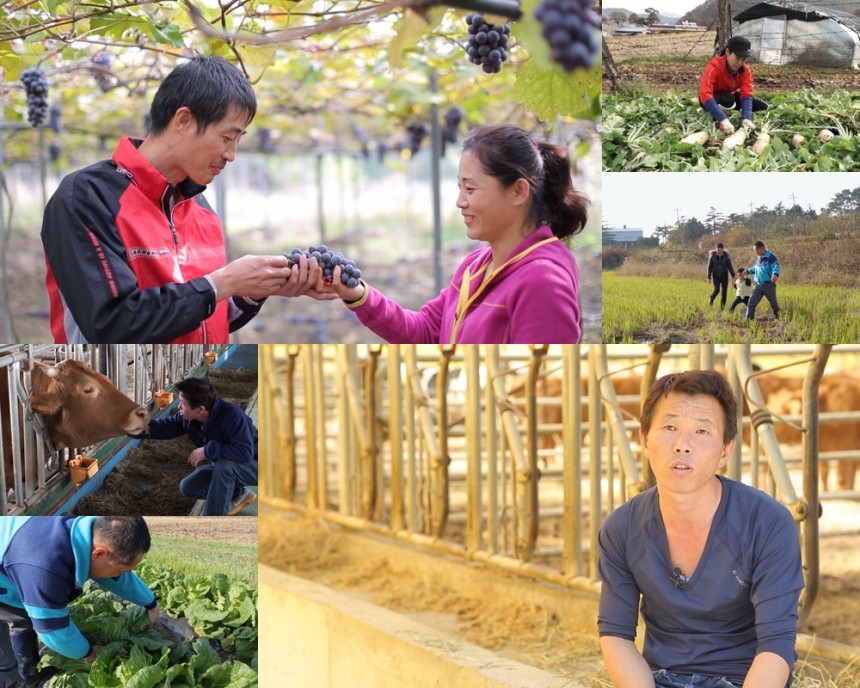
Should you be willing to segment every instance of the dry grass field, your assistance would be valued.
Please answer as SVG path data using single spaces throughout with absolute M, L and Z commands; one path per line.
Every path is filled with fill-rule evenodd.
M 634 36 L 604 36 L 615 61 L 622 83 L 642 82 L 655 87 L 695 91 L 703 68 L 712 55 L 716 31 L 690 33 L 659 33 Z M 793 66 L 771 66 L 752 63 L 751 68 L 754 76 L 756 90 L 761 93 L 774 93 L 791 91 L 804 87 L 823 93 L 839 90 L 860 91 L 860 74 L 852 70 Z M 612 82 L 604 75 L 604 93 L 610 90 Z

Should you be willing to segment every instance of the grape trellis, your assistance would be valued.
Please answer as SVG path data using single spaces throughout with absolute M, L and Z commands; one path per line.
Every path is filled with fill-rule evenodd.
M 599 67 L 588 68 L 572 79 L 556 61 L 559 49 L 551 48 L 534 13 L 540 0 L 463 0 L 434 4 L 404 0 L 386 2 L 286 0 L 215 3 L 205 1 L 174 3 L 127 2 L 119 4 L 98 0 L 85 5 L 69 2 L 40 2 L 10 4 L 0 22 L 0 95 L 11 94 L 4 115 L 13 124 L 19 111 L 24 120 L 25 104 L 20 78 L 27 70 L 40 69 L 50 85 L 51 95 L 46 105 L 61 101 L 70 135 L 77 131 L 116 137 L 124 133 L 145 133 L 143 122 L 153 91 L 178 60 L 192 52 L 217 53 L 235 62 L 254 85 L 260 104 L 255 125 L 274 133 L 269 145 L 320 148 L 341 144 L 345 133 L 354 123 L 372 139 L 406 127 L 421 112 L 425 121 L 433 102 L 459 107 L 467 124 L 482 123 L 495 112 L 525 124 L 535 119 L 595 118 L 599 112 Z M 461 58 L 469 39 L 464 19 L 471 11 L 500 27 L 510 20 L 510 36 L 498 36 L 501 49 L 487 49 L 494 72 L 505 61 L 504 72 L 487 74 Z M 438 75 L 439 94 L 430 93 L 431 75 Z

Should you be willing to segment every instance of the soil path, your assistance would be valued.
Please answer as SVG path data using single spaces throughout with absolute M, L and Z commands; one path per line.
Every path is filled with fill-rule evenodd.
M 145 518 L 151 534 L 158 536 L 181 537 L 203 541 L 216 540 L 241 545 L 257 545 L 257 518 L 235 517 L 155 517 L 149 516 Z

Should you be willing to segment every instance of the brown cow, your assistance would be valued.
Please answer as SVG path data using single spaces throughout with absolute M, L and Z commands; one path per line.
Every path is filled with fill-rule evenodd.
M 782 415 L 801 414 L 803 378 L 769 373 L 755 377 L 769 410 Z M 823 375 L 819 391 L 820 412 L 860 411 L 860 377 L 849 372 L 836 372 Z M 820 425 L 819 448 L 821 452 L 860 450 L 860 422 Z M 561 378 L 547 377 L 538 381 L 536 392 L 539 397 L 557 399 L 557 403 L 538 406 L 538 424 L 560 424 L 562 419 L 561 400 Z M 618 396 L 634 396 L 639 394 L 641 375 L 635 373 L 610 376 Z M 839 490 L 852 490 L 855 482 L 855 473 L 860 462 L 840 461 L 837 473 Z M 774 427 L 778 441 L 782 444 L 801 444 L 800 432 L 783 423 L 775 422 Z M 525 390 L 525 378 L 512 377 L 507 387 L 512 397 L 523 397 Z M 538 448 L 545 450 L 561 445 L 561 435 L 539 435 Z M 625 419 L 639 416 L 638 403 L 621 403 Z M 824 490 L 828 487 L 828 462 L 821 461 L 820 474 Z M 587 395 L 588 379 L 583 375 L 582 394 Z M 744 428 L 743 443 L 749 445 L 749 428 Z M 583 405 L 583 425 L 588 421 L 588 407 Z M 749 415 L 749 406 L 744 398 L 743 415 Z
M 819 388 L 819 413 L 860 411 L 860 381 L 849 372 L 827 373 L 822 378 Z M 852 451 L 860 450 L 860 421 L 832 424 L 819 424 L 819 452 Z M 767 402 L 769 410 L 782 415 L 800 414 L 802 410 L 802 394 L 803 380 L 799 378 L 784 378 L 780 387 L 769 394 Z M 837 472 L 837 483 L 840 490 L 854 490 L 857 461 L 840 461 Z M 774 428 L 779 442 L 785 444 L 801 444 L 801 432 L 783 423 L 775 423 Z M 827 461 L 822 461 L 819 468 L 823 489 L 828 489 L 829 467 Z
M 539 427 L 545 425 L 557 425 L 562 423 L 561 377 L 556 376 L 548 376 L 538 379 L 536 386 L 537 397 L 556 401 L 538 405 L 537 410 L 537 422 Z M 617 396 L 622 398 L 640 395 L 641 375 L 635 374 L 612 375 L 608 378 L 612 381 Z M 526 378 L 513 375 L 507 383 L 508 393 L 514 398 L 525 397 Z M 561 432 L 550 435 L 541 433 L 538 437 L 538 450 L 554 449 L 562 444 Z M 639 402 L 621 401 L 621 405 L 623 420 L 638 419 L 640 412 Z M 587 433 L 587 425 L 589 417 L 589 409 L 587 404 L 583 404 L 581 412 L 582 416 L 583 432 Z M 583 398 L 588 396 L 589 380 L 584 374 L 581 380 L 581 393 Z M 601 400 L 601 418 L 605 419 L 602 398 Z
M 69 359 L 53 366 L 36 363 L 32 372 L 32 393 L 30 397 L 30 404 L 34 412 L 42 415 L 49 435 L 57 449 L 88 446 L 109 438 L 125 434 L 141 434 L 148 426 L 148 418 L 145 407 L 139 405 L 117 390 L 108 377 L 93 370 L 83 362 L 73 359 Z

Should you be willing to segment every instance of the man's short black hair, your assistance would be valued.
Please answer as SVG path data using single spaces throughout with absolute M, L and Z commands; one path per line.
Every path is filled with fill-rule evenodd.
M 724 244 L 721 242 L 719 242 L 715 244 L 716 248 L 724 248 Z
M 209 411 L 211 411 L 218 397 L 214 388 L 208 379 L 191 377 L 183 380 L 176 384 L 176 389 L 181 393 L 192 408 L 204 407 Z
M 98 516 L 93 523 L 92 535 L 94 542 L 97 538 L 101 543 L 110 547 L 113 561 L 121 565 L 129 565 L 140 555 L 148 552 L 151 545 L 150 533 L 143 517 L 139 516 Z
M 754 248 L 765 248 L 765 244 L 761 241 L 756 241 L 754 245 Z
M 255 116 L 257 106 L 255 94 L 249 82 L 239 69 L 223 58 L 210 55 L 197 55 L 174 69 L 162 82 L 156 93 L 151 106 L 151 134 L 158 135 L 164 131 L 177 111 L 182 107 L 187 107 L 196 120 L 198 134 L 204 132 L 209 125 L 221 121 L 233 107 L 246 115 L 249 123 Z

